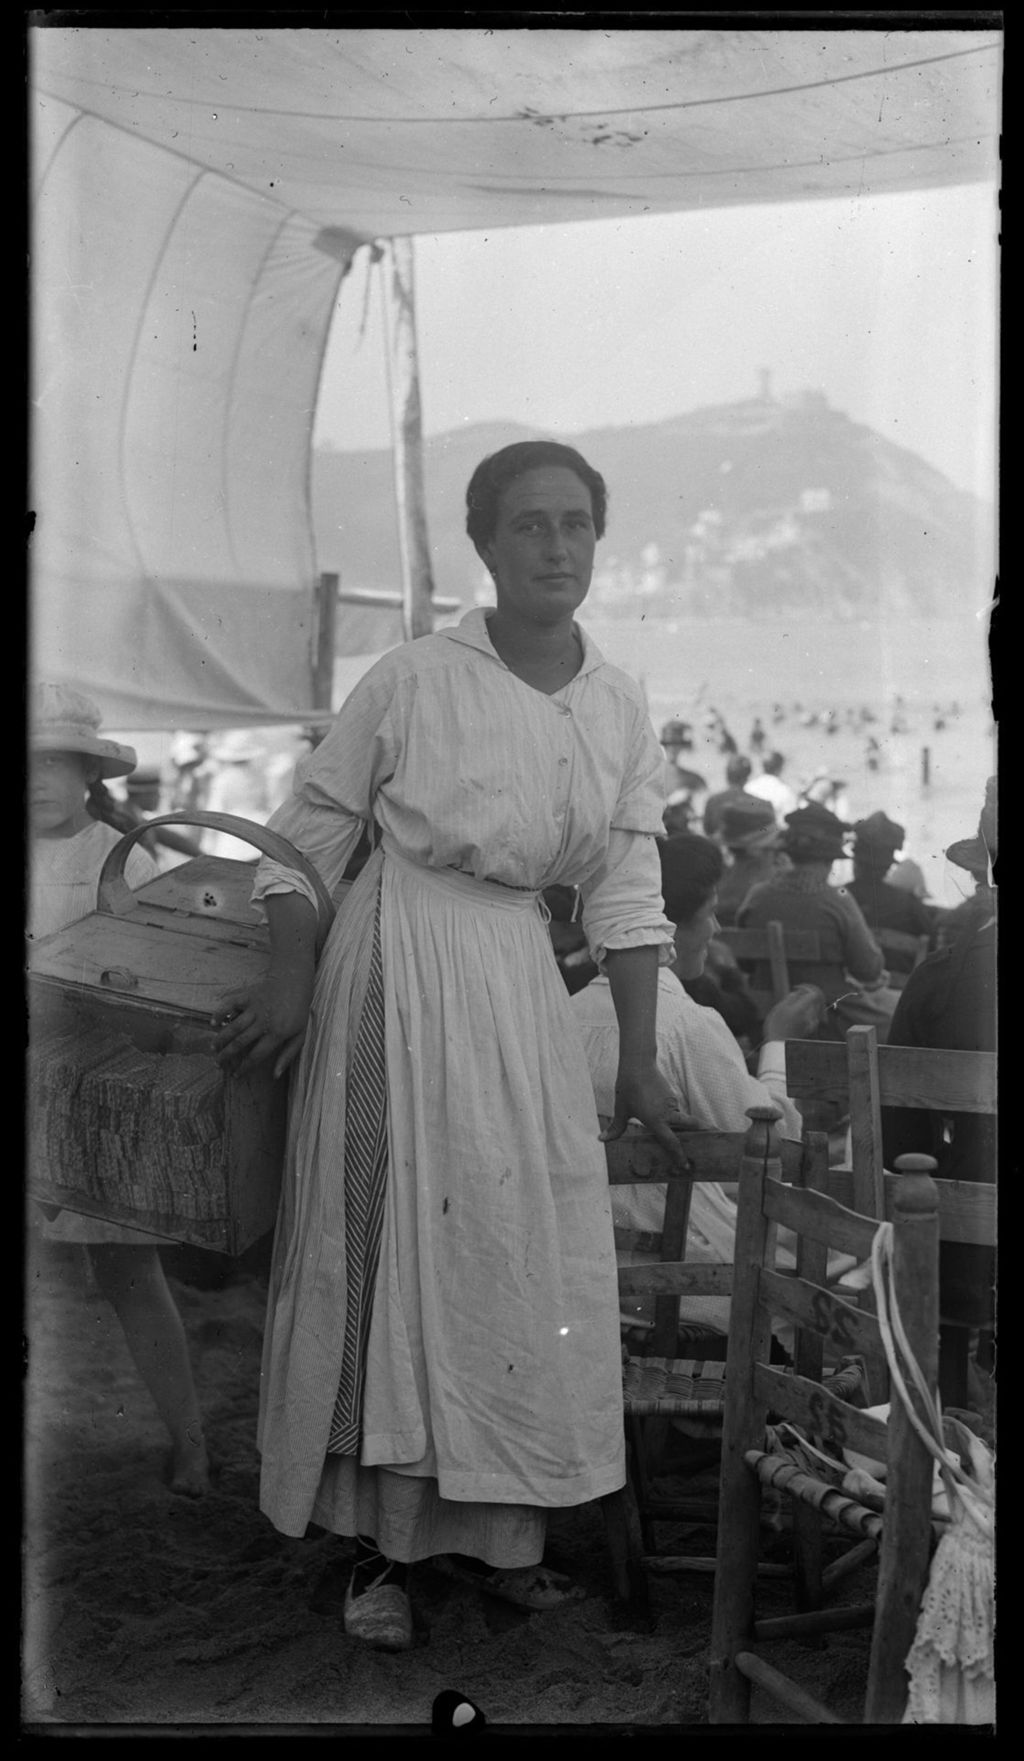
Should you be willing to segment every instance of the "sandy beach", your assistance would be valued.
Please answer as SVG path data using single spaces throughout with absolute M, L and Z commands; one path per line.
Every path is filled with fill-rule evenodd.
M 601 1511 L 595 1504 L 557 1515 L 550 1524 L 548 1557 L 585 1587 L 586 1599 L 543 1614 L 525 1615 L 419 1565 L 412 1580 L 418 1643 L 405 1655 L 379 1654 L 346 1637 L 340 1620 L 349 1544 L 313 1529 L 300 1541 L 279 1536 L 259 1511 L 255 1423 L 266 1284 L 260 1250 L 233 1264 L 189 1252 L 170 1261 L 173 1288 L 186 1324 L 216 1470 L 212 1491 L 195 1502 L 172 1495 L 163 1480 L 167 1446 L 111 1310 L 92 1286 L 79 1249 L 33 1242 L 28 1260 L 22 1728 L 43 1734 L 57 1725 L 89 1734 L 262 1731 L 325 1734 L 327 1726 L 378 1734 L 427 1734 L 434 1697 L 447 1687 L 471 1697 L 495 1729 L 659 1728 L 706 1723 L 712 1579 L 708 1573 L 652 1578 L 653 1631 L 631 1630 L 613 1596 Z M 862 1631 L 831 1635 L 821 1649 L 787 1644 L 778 1662 L 827 1699 L 839 1715 L 855 1718 L 868 1640 Z M 713 1552 L 714 1534 L 663 1525 L 657 1538 L 666 1551 Z M 688 1476 L 687 1490 L 713 1494 L 717 1476 L 713 1463 Z M 871 1568 L 852 1575 L 843 1600 L 871 1596 Z M 770 1585 L 766 1609 L 783 1611 L 784 1585 Z M 779 1722 L 767 1701 L 756 1708 L 761 1722 Z M 767 1545 L 786 1551 L 785 1536 L 769 1536 Z
M 545 1614 L 524 1615 L 420 1565 L 411 1583 L 419 1625 L 415 1649 L 397 1657 L 370 1651 L 345 1637 L 340 1616 L 350 1545 L 314 1529 L 299 1541 L 279 1536 L 259 1511 L 255 1434 L 268 1243 L 233 1263 L 189 1249 L 166 1259 L 186 1327 L 215 1465 L 214 1485 L 198 1502 L 173 1496 L 165 1483 L 165 1439 L 112 1312 L 91 1282 L 82 1250 L 30 1239 L 27 1256 L 22 1676 L 24 1728 L 111 1731 L 350 1731 L 428 1733 L 433 1699 L 445 1687 L 470 1696 L 495 1729 L 671 1728 L 706 1723 L 711 1573 L 653 1577 L 654 1630 L 632 1631 L 614 1600 L 600 1506 L 588 1505 L 551 1519 L 548 1558 L 584 1586 L 586 1599 Z M 870 778 L 862 768 L 862 741 L 842 729 L 832 740 L 788 717 L 773 733 L 799 783 L 827 766 L 847 782 L 850 818 L 882 806 L 907 826 L 907 852 L 922 862 L 935 903 L 956 904 L 966 879 L 943 858 L 947 842 L 973 832 L 993 757 L 991 721 L 983 696 L 968 695 L 948 728 L 933 728 L 931 698 L 953 693 L 951 672 L 919 689 L 905 737 L 884 739 L 882 771 Z M 779 1663 L 846 1717 L 856 1719 L 867 1650 L 865 1634 L 835 1633 L 816 1647 L 788 1645 Z M 772 695 L 751 696 L 741 668 L 728 675 L 729 632 L 713 651 L 690 656 L 691 676 L 715 680 L 708 693 L 743 736 L 755 712 L 770 720 Z M 672 697 L 667 656 L 663 675 L 644 662 L 653 719 L 696 708 L 687 696 Z M 662 1524 L 657 1541 L 667 1551 L 714 1553 L 714 1533 L 685 1533 Z M 786 701 L 817 702 L 812 678 L 786 678 Z M 869 1567 L 844 1584 L 844 1601 L 872 1596 Z M 714 1497 L 718 1476 L 708 1461 L 686 1486 Z M 724 775 L 725 757 L 712 750 L 702 755 L 711 787 Z M 758 1722 L 782 1722 L 767 1700 L 757 1700 Z M 920 753 L 931 751 L 931 781 L 920 784 Z M 846 695 L 859 701 L 858 675 Z

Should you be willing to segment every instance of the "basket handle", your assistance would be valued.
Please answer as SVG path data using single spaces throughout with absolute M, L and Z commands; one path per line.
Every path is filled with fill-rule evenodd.
M 319 872 L 287 839 L 263 826 L 239 816 L 207 811 L 182 811 L 148 819 L 126 833 L 107 855 L 100 873 L 97 890 L 97 908 L 100 912 L 121 917 L 129 915 L 139 907 L 135 895 L 125 882 L 124 869 L 130 847 L 149 831 L 164 825 L 185 825 L 207 827 L 224 832 L 252 845 L 263 854 L 301 873 L 312 885 L 317 901 L 316 955 L 320 954 L 335 915 L 334 905 Z

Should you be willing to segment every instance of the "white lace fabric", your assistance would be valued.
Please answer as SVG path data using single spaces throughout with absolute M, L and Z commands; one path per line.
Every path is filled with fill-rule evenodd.
M 892 1227 L 885 1223 L 878 1229 L 872 1252 L 872 1272 L 880 1325 L 893 1382 L 893 1397 L 902 1399 L 912 1423 L 940 1466 L 949 1501 L 950 1522 L 934 1553 L 913 1642 L 905 1664 L 910 1683 L 904 1724 L 989 1724 L 995 1721 L 994 1642 L 995 1618 L 995 1518 L 994 1457 L 981 1439 L 968 1434 L 971 1477 L 952 1461 L 944 1446 L 941 1413 L 931 1397 L 907 1343 L 895 1300 L 891 1258 Z M 911 1405 L 896 1351 L 898 1341 L 906 1371 L 921 1393 L 929 1423 L 924 1426 Z M 889 1281 L 882 1276 L 882 1259 L 888 1259 Z

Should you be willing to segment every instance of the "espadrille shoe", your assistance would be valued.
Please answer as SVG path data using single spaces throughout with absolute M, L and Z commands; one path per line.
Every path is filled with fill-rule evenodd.
M 343 1619 L 345 1633 L 377 1649 L 397 1652 L 410 1648 L 413 1641 L 413 1622 L 411 1605 L 407 1593 L 396 1585 L 383 1583 L 372 1586 L 358 1596 L 353 1596 L 351 1582 L 345 1596 Z
M 541 1564 L 535 1566 L 502 1570 L 478 1564 L 476 1569 L 465 1565 L 456 1557 L 441 1555 L 434 1558 L 431 1564 L 444 1575 L 474 1586 L 482 1592 L 527 1612 L 545 1612 L 585 1598 L 587 1592 L 568 1577 Z

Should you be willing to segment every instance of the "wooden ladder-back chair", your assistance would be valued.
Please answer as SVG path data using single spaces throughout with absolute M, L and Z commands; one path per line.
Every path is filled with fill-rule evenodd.
M 666 1194 L 663 1231 L 655 1239 L 619 1236 L 618 1245 L 640 1246 L 661 1257 L 644 1264 L 618 1266 L 620 1307 L 627 1332 L 635 1331 L 631 1312 L 640 1298 L 654 1298 L 654 1321 L 641 1354 L 624 1352 L 623 1394 L 628 1443 L 627 1487 L 602 1499 L 616 1592 L 640 1626 L 650 1621 L 648 1572 L 715 1571 L 712 1556 L 659 1554 L 654 1524 L 660 1522 L 716 1524 L 718 1503 L 657 1492 L 654 1483 L 671 1419 L 700 1419 L 718 1434 L 724 1411 L 725 1368 L 722 1336 L 708 1337 L 704 1356 L 697 1326 L 680 1333 L 679 1300 L 681 1296 L 732 1296 L 734 1266 L 685 1260 L 686 1236 L 693 1186 L 701 1181 L 737 1185 L 755 1143 L 751 1131 L 734 1133 L 680 1131 L 678 1135 L 688 1161 L 683 1173 L 671 1162 L 659 1142 L 638 1126 L 631 1126 L 624 1135 L 606 1146 L 610 1186 L 664 1183 Z M 815 1133 L 802 1143 L 780 1140 L 777 1151 L 783 1180 L 825 1179 L 828 1139 Z M 755 1109 L 750 1116 L 776 1117 L 773 1109 Z M 787 1574 L 788 1566 L 765 1566 L 767 1573 Z
M 932 1543 L 933 1458 L 894 1392 L 888 1425 L 838 1396 L 821 1380 L 825 1348 L 862 1356 L 875 1368 L 886 1360 L 878 1320 L 838 1298 L 825 1284 L 828 1248 L 869 1259 L 878 1221 L 847 1210 L 821 1190 L 783 1184 L 774 1127 L 762 1121 L 759 1157 L 747 1156 L 739 1193 L 736 1259 L 728 1355 L 710 1678 L 710 1723 L 748 1723 L 754 1684 L 802 1722 L 844 1722 L 762 1654 L 771 1641 L 872 1626 L 863 1722 L 899 1723 L 906 1703 L 904 1663 L 914 1638 Z M 877 1585 L 872 1603 L 853 1608 L 815 1606 L 768 1620 L 757 1618 L 756 1592 L 762 1488 L 774 1484 L 815 1525 L 824 1517 L 850 1532 L 880 1543 Z M 938 1210 L 934 1182 L 914 1167 L 900 1178 L 893 1219 L 894 1288 L 912 1353 L 931 1392 L 936 1385 L 938 1321 Z M 798 1466 L 773 1449 L 768 1420 L 796 1427 L 813 1449 L 839 1457 L 846 1446 L 889 1466 L 883 1514 L 836 1488 L 836 1476 L 816 1472 L 812 1453 Z M 781 1373 L 767 1362 L 771 1321 L 786 1314 L 797 1326 L 796 1374 Z M 796 1277 L 781 1276 L 774 1268 L 777 1226 L 794 1229 L 799 1243 Z
M 841 1201 L 867 1214 L 891 1219 L 897 1178 L 883 1167 L 882 1107 L 922 1108 L 940 1114 L 972 1113 L 996 1117 L 997 1107 L 996 1053 L 879 1045 L 874 1027 L 856 1026 L 847 1031 L 846 1046 L 819 1041 L 786 1041 L 787 1091 L 795 1097 L 843 1097 L 849 1108 L 851 1152 L 849 1169 L 830 1168 L 828 1190 Z M 939 1179 L 935 1183 L 938 1195 L 940 1240 L 992 1248 L 996 1247 L 996 1184 Z M 965 1407 L 968 1331 L 951 1323 L 941 1324 L 940 1387 L 948 1404 Z
M 927 934 L 917 935 L 892 929 L 872 928 L 871 932 L 882 951 L 883 955 L 902 954 L 912 959 L 912 969 L 919 965 L 928 954 L 930 938 Z M 890 968 L 888 972 L 888 987 L 895 990 L 903 990 L 910 975 L 910 971 L 894 971 Z
M 791 989 L 788 960 L 791 948 L 796 958 L 794 939 L 792 933 L 787 937 L 780 922 L 773 920 L 761 928 L 720 927 L 716 936 L 732 953 L 747 977 L 750 994 L 763 1014 L 775 1003 L 783 999 Z M 801 957 L 811 959 L 818 957 L 818 939 L 815 933 L 807 933 L 796 938 L 799 945 L 806 948 Z M 755 967 L 766 965 L 770 972 L 770 988 L 754 987 L 750 979 Z
M 747 977 L 749 987 L 757 1005 L 765 1013 L 774 1003 L 783 999 L 796 985 L 809 980 L 820 984 L 823 966 L 833 967 L 823 957 L 819 932 L 785 927 L 777 920 L 771 920 L 762 927 L 725 927 L 718 930 L 716 938 L 729 948 Z M 843 982 L 839 988 L 848 989 L 841 964 L 835 963 L 835 977 Z M 765 967 L 770 975 L 768 988 L 753 981 L 763 976 Z

